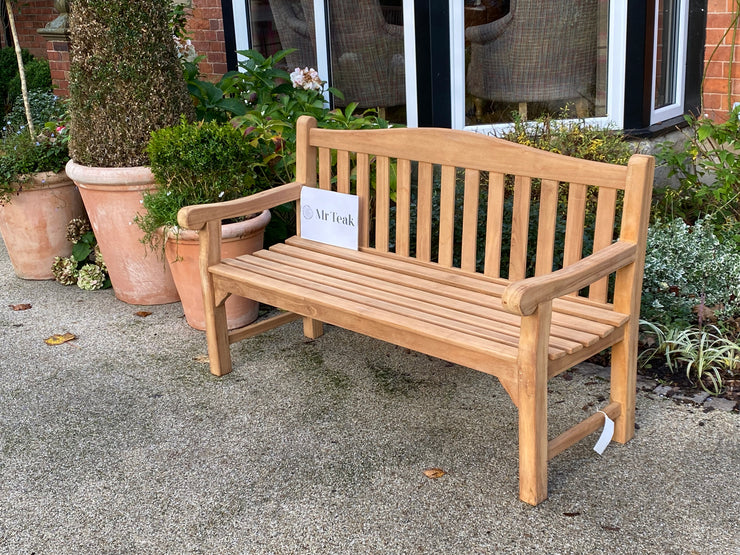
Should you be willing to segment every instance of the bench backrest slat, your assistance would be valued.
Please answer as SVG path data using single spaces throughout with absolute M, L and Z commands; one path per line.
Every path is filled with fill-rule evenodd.
M 511 281 L 549 272 L 575 263 L 585 256 L 603 249 L 618 238 L 644 241 L 645 214 L 638 196 L 649 194 L 651 184 L 641 182 L 652 163 L 647 156 L 634 155 L 628 167 L 570 158 L 474 133 L 435 129 L 401 129 L 356 131 L 317 129 L 311 119 L 301 118 L 297 135 L 307 137 L 308 145 L 299 146 L 298 176 L 323 188 L 356 194 L 360 197 L 360 246 L 411 257 Z M 588 297 L 597 302 L 607 302 L 611 283 L 605 278 L 588 288 Z M 625 211 L 617 218 L 623 203 L 627 203 L 638 208 L 631 214 Z
M 552 272 L 553 268 L 554 250 L 554 243 L 556 231 L 556 223 L 558 207 L 559 182 L 551 180 L 543 180 L 541 184 L 540 195 L 538 228 L 536 258 L 535 275 L 543 275 Z
M 480 196 L 480 171 L 471 169 L 465 170 L 464 186 L 463 224 L 462 235 L 461 269 L 472 272 L 476 271 L 477 261 L 478 233 L 478 215 Z
M 369 214 L 370 208 L 370 194 L 371 190 L 370 177 L 370 158 L 368 154 L 363 153 L 359 153 L 356 158 L 357 166 L 356 170 L 357 174 L 357 184 L 356 193 L 359 198 L 359 214 Z M 370 219 L 366 217 L 361 219 L 358 223 L 359 229 L 359 246 L 364 247 L 368 247 L 370 243 L 369 241 L 370 229 Z
M 432 210 L 432 206 L 433 168 L 431 163 L 421 161 L 418 165 L 418 170 L 416 226 L 416 257 L 423 261 L 431 261 Z
M 565 267 L 570 265 L 582 258 L 583 242 L 583 231 L 585 219 L 585 215 L 586 197 L 587 189 L 584 185 L 573 183 L 568 188 L 568 198 L 563 265 Z
M 503 236 L 503 224 L 505 193 L 505 176 L 500 173 L 489 172 L 487 204 L 486 233 L 484 268 L 484 274 L 496 278 L 500 277 L 502 244 Z
M 442 166 L 441 170 L 440 211 L 438 258 L 438 263 L 446 267 L 452 267 L 453 263 L 453 253 L 455 234 L 454 223 L 455 225 L 455 199 L 456 177 L 456 168 L 453 166 Z
M 382 156 L 378 156 L 376 162 L 376 187 L 375 191 L 376 195 L 375 214 L 375 248 L 386 253 L 389 249 L 389 234 L 390 222 L 389 218 L 390 204 L 390 161 L 388 157 Z
M 337 153 L 337 191 L 341 193 L 345 193 L 349 194 L 351 189 L 350 182 L 350 152 L 343 150 L 339 150 Z
M 513 206 L 512 210 L 511 229 L 510 256 L 508 278 L 513 281 L 522 279 L 526 276 L 527 254 L 529 231 L 529 217 L 531 198 L 531 178 L 515 174 L 514 179 Z
M 411 164 L 409 160 L 403 159 L 399 159 L 397 163 L 396 202 L 396 252 L 403 256 L 409 256 L 410 252 L 410 221 L 411 199 Z
M 614 228 L 617 196 L 617 190 L 608 188 L 600 188 L 598 192 L 598 200 L 596 212 L 596 219 L 594 235 L 593 252 L 597 252 L 612 243 L 615 238 L 615 232 Z M 589 298 L 595 301 L 604 302 L 607 300 L 608 283 L 606 277 L 591 285 L 589 289 Z

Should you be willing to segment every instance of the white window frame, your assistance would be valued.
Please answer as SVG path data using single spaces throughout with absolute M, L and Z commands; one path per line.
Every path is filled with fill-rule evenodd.
M 609 4 L 607 71 L 607 116 L 590 118 L 586 120 L 590 125 L 622 129 L 624 118 L 624 90 L 625 84 L 627 17 L 627 0 L 611 0 Z M 458 0 L 449 0 L 451 49 L 451 71 L 452 127 L 456 129 L 464 129 L 487 134 L 494 134 L 504 131 L 511 124 L 492 124 L 465 126 L 465 69 L 464 4 Z
M 653 52 L 651 79 L 651 99 L 650 124 L 652 125 L 684 114 L 684 106 L 688 34 L 689 0 L 682 0 L 679 9 L 679 19 L 677 47 L 676 82 L 675 98 L 672 103 L 659 108 L 655 108 L 655 101 L 657 81 L 657 65 L 658 31 L 659 13 L 658 15 L 659 0 L 654 0 L 654 7 Z
M 247 1 L 232 1 L 232 12 L 235 35 L 235 43 L 237 52 L 238 51 L 251 49 L 251 45 L 249 39 L 250 34 L 249 29 L 249 16 L 247 12 Z M 237 54 L 238 61 L 242 61 L 245 59 L 242 55 Z

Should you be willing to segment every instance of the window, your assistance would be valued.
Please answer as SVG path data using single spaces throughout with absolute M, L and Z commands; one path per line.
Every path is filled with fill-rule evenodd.
M 688 0 L 655 0 L 653 29 L 653 45 L 651 111 L 650 123 L 654 124 L 673 117 L 682 115 L 684 108 L 684 91 L 688 19 Z
M 459 126 L 484 130 L 492 125 L 510 123 L 515 115 L 524 119 L 533 119 L 545 115 L 586 118 L 605 124 L 622 125 L 622 91 L 626 26 L 626 5 L 622 2 L 605 0 L 555 0 L 548 2 L 533 0 L 466 0 L 459 20 L 464 24 L 452 30 L 452 42 L 457 51 L 455 67 L 465 66 L 464 73 L 458 69 L 455 77 L 463 94 L 457 93 L 454 119 Z
M 587 118 L 591 123 L 638 131 L 655 129 L 699 105 L 707 0 L 654 0 L 650 2 L 629 2 L 625 0 L 553 0 L 546 2 L 528 0 L 223 0 L 225 14 L 233 15 L 233 32 L 237 49 L 255 48 L 266 54 L 285 48 L 298 49 L 286 59 L 286 68 L 315 67 L 322 78 L 344 93 L 346 99 L 326 98 L 338 108 L 357 101 L 361 108 L 376 108 L 391 121 L 409 125 L 446 126 L 486 131 L 511 121 L 514 113 L 531 120 L 543 115 Z

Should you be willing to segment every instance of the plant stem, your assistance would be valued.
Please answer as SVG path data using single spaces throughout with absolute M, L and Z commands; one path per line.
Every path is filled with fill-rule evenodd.
M 16 28 L 12 6 L 10 0 L 5 0 L 11 31 L 14 43 L 21 85 L 21 89 L 28 126 L 31 137 L 36 138 L 31 112 L 26 80 L 24 64 L 22 58 L 22 53 Z

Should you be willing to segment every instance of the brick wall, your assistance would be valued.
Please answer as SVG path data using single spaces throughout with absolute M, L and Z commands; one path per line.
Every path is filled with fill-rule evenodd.
M 14 13 L 19 40 L 22 47 L 29 50 L 35 57 L 46 57 L 46 40 L 38 34 L 37 29 L 41 28 L 57 17 L 58 13 L 53 9 L 53 0 L 24 0 L 15 8 Z M 4 39 L 1 45 L 6 46 Z
M 703 88 L 703 112 L 716 120 L 726 120 L 728 113 L 732 108 L 732 104 L 740 101 L 740 28 L 733 44 L 734 29 L 730 27 L 738 9 L 736 0 L 708 0 L 707 22 L 705 52 L 705 67 L 706 75 Z
M 194 48 L 199 55 L 205 55 L 206 59 L 199 65 L 203 78 L 218 80 L 227 70 L 224 27 L 220 0 L 192 0 L 192 15 L 189 20 L 188 28 Z

